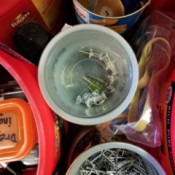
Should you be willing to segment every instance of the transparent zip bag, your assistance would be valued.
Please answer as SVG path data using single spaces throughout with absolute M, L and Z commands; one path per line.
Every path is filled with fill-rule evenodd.
M 175 51 L 173 43 L 175 39 L 175 21 L 171 18 L 170 18 L 165 14 L 159 11 L 153 11 L 148 17 L 144 19 L 139 27 L 131 39 L 130 42 L 136 54 L 138 60 L 139 74 L 139 80 L 136 92 L 128 107 L 118 116 L 113 120 L 109 122 L 102 125 L 97 126 L 97 129 L 101 132 L 103 132 L 104 140 L 106 139 L 106 141 L 114 140 L 115 136 L 124 134 L 129 141 L 140 143 L 147 146 L 156 147 L 160 146 L 162 141 L 161 128 L 161 119 L 160 115 L 161 111 L 159 103 L 159 98 L 161 91 L 161 89 L 168 75 L 171 74 L 170 66 L 174 60 L 173 56 Z

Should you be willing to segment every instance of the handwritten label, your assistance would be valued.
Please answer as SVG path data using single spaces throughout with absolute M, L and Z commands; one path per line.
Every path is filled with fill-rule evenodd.
M 8 127 L 11 127 L 12 122 L 11 121 L 11 117 L 2 117 L 4 118 L 0 118 L 0 125 L 3 124 L 8 125 Z M 3 114 L 0 114 L 0 116 L 3 116 Z
M 0 134 L 0 142 L 7 140 L 11 141 L 15 143 L 17 143 L 16 134 L 14 133 L 10 134 Z
M 8 147 L 13 145 L 17 143 L 18 141 L 18 121 L 15 113 L 11 112 L 4 112 L 2 113 L 1 111 L 0 116 L 0 147 L 3 146 L 1 147 L 6 147 L 6 146 Z

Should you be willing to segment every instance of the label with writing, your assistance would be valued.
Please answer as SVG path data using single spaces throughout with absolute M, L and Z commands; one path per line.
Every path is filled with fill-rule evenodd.
M 16 16 L 14 20 L 13 20 L 11 24 L 12 28 L 14 28 L 18 26 L 24 22 L 30 15 L 30 12 L 28 11 L 24 11 L 22 12 Z
M 2 112 L 4 113 L 0 113 L 0 150 L 3 149 L 8 148 L 15 147 L 18 141 L 18 124 L 17 119 L 15 114 L 11 112 Z

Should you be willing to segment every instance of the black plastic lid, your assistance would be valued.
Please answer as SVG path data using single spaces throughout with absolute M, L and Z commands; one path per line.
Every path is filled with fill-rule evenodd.
M 19 28 L 14 37 L 14 40 L 19 53 L 28 59 L 32 62 L 37 65 L 39 61 L 41 53 L 49 41 L 52 37 L 41 25 L 31 22 L 33 23 L 28 23 L 24 24 Z

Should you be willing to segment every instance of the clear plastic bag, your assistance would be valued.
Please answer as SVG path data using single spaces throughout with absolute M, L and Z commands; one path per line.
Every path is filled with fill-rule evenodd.
M 161 123 L 159 103 L 159 97 L 163 83 L 164 83 L 169 73 L 171 73 L 168 67 L 173 60 L 173 56 L 175 51 L 173 43 L 175 39 L 175 21 L 159 11 L 155 11 L 146 18 L 142 23 L 131 40 L 132 45 L 136 53 L 138 59 L 139 73 L 139 81 L 136 93 L 129 106 L 121 115 L 116 117 L 116 119 L 110 122 L 103 125 L 97 127 L 99 131 L 108 133 L 108 138 L 112 139 L 115 136 L 121 134 L 125 134 L 128 140 L 136 142 L 153 147 L 161 146 Z

